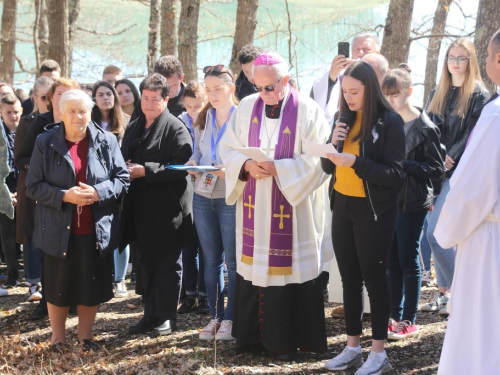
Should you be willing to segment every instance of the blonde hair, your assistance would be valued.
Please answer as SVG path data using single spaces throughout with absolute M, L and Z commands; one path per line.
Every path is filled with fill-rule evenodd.
M 448 69 L 447 58 L 451 48 L 460 47 L 464 48 L 468 53 L 468 63 L 465 80 L 463 84 L 459 89 L 458 101 L 453 113 L 462 117 L 466 114 L 470 98 L 474 92 L 476 81 L 484 85 L 481 76 L 477 59 L 475 46 L 468 38 L 459 38 L 452 43 L 448 48 L 446 55 L 440 80 L 433 97 L 429 105 L 427 112 L 442 115 L 447 100 L 452 88 L 452 83 L 451 74 Z

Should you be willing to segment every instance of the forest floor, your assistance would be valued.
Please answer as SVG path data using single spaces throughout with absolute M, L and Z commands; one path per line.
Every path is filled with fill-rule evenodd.
M 27 287 L 21 286 L 9 289 L 9 296 L 0 298 L 0 374 L 196 374 L 323 374 L 330 373 L 323 367 L 326 361 L 343 350 L 346 340 L 344 319 L 331 317 L 331 310 L 338 304 L 326 303 L 325 309 L 328 343 L 328 352 L 323 354 L 299 353 L 295 362 L 279 362 L 271 354 L 243 354 L 233 357 L 226 355 L 225 351 L 231 346 L 232 342 L 199 341 L 198 334 L 209 321 L 209 316 L 192 313 L 178 316 L 177 322 L 178 328 L 172 335 L 159 337 L 143 335 L 130 336 L 126 334 L 128 326 L 141 319 L 143 309 L 139 296 L 134 293 L 134 284 L 127 280 L 129 298 L 115 298 L 100 306 L 94 329 L 95 340 L 103 349 L 96 352 L 83 352 L 77 342 L 76 331 L 78 318 L 69 316 L 66 324 L 68 346 L 62 354 L 50 351 L 50 339 L 51 333 L 49 320 L 31 321 L 27 319 L 37 304 L 27 302 Z M 436 313 L 419 313 L 417 319 L 419 334 L 402 341 L 389 341 L 385 346 L 393 368 L 392 374 L 436 374 L 447 320 Z M 370 321 L 364 318 L 364 332 L 362 337 L 363 357 L 368 355 L 371 336 Z M 421 305 L 431 300 L 436 288 L 422 288 Z M 355 370 L 345 370 L 335 374 L 354 374 Z

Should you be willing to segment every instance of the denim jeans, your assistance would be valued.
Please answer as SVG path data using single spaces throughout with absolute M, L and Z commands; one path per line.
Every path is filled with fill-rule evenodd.
M 120 282 L 125 280 L 127 267 L 128 266 L 130 250 L 128 245 L 120 254 L 119 249 L 114 249 L 114 260 L 115 278 L 115 282 Z
M 408 213 L 399 213 L 396 224 L 396 231 L 394 236 L 388 264 L 388 275 L 391 294 L 391 317 L 397 321 L 406 320 L 415 323 L 420 294 L 421 275 L 419 253 L 419 240 L 423 225 L 427 213 L 424 209 L 423 211 Z
M 444 249 L 439 245 L 434 236 L 434 232 L 443 206 L 450 188 L 450 184 L 449 179 L 445 179 L 443 184 L 441 193 L 436 198 L 433 211 L 429 212 L 427 220 L 428 220 L 427 238 L 432 251 L 436 273 L 437 283 L 439 287 L 444 287 L 451 288 L 453 278 L 455 262 L 455 252 L 453 248 Z
M 207 295 L 206 291 L 204 271 L 204 260 L 198 237 L 195 230 L 196 243 L 195 244 L 182 249 L 183 277 L 183 282 L 185 290 L 187 296 L 193 296 L 198 295 L 203 296 Z
M 26 248 L 26 253 L 27 269 L 26 267 L 27 275 L 27 281 L 31 284 L 36 284 L 41 281 L 42 259 L 42 251 L 33 241 L 31 237 L 27 237 Z
M 423 269 L 422 271 L 430 271 L 431 269 L 431 259 L 432 253 L 431 248 L 429 242 L 427 238 L 427 234 L 428 222 L 427 218 L 429 213 L 424 221 L 424 222 L 422 234 L 420 241 L 420 252 Z
M 11 219 L 6 215 L 0 212 L 0 233 L 3 250 L 6 264 L 7 264 L 7 272 L 8 276 L 16 280 L 19 278 L 19 264 L 17 254 L 17 249 L 15 241 L 16 223 L 15 218 Z
M 205 279 L 207 294 L 211 317 L 220 320 L 233 320 L 234 298 L 236 275 L 236 249 L 235 238 L 236 206 L 227 205 L 224 198 L 218 199 L 211 199 L 203 197 L 195 193 L 193 200 L 194 219 L 203 254 Z M 226 309 L 224 309 L 224 280 L 223 275 L 224 259 L 228 269 L 228 300 Z

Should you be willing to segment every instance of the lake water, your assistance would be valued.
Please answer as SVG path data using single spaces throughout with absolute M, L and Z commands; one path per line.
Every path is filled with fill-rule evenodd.
M 332 59 L 337 53 L 337 42 L 350 41 L 353 35 L 365 30 L 374 29 L 376 25 L 384 25 L 389 1 L 375 0 L 364 0 L 348 4 L 343 0 L 289 0 L 292 23 L 292 39 L 297 56 L 293 58 L 292 78 L 297 79 L 301 91 L 309 93 L 313 81 L 321 76 L 329 67 Z M 137 2 L 120 0 L 83 1 L 82 9 L 78 23 L 83 28 L 101 33 L 113 34 L 130 27 L 131 28 L 118 35 L 96 35 L 78 30 L 73 60 L 73 77 L 80 82 L 94 82 L 100 78 L 104 65 L 113 64 L 120 66 L 126 75 L 143 76 L 146 72 L 147 31 L 149 18 L 149 8 Z M 205 66 L 219 63 L 228 64 L 231 53 L 237 2 L 230 0 L 226 2 L 202 2 L 200 14 L 198 54 L 199 75 L 202 76 L 201 69 Z M 285 1 L 260 1 L 259 9 L 255 43 L 265 49 L 276 50 L 288 59 L 288 34 Z M 414 104 L 421 105 L 423 101 L 423 83 L 425 71 L 427 39 L 420 39 L 411 44 L 409 64 L 413 69 L 414 91 Z M 422 30 L 430 29 L 437 0 L 416 0 L 412 28 L 423 24 Z M 465 19 L 457 5 L 452 4 L 448 20 L 448 32 L 458 34 L 462 29 L 467 33 L 474 30 L 475 20 L 471 18 Z M 28 0 L 21 0 L 17 27 L 23 29 L 19 36 L 28 42 L 34 17 L 32 2 Z M 34 66 L 33 44 L 27 42 L 17 44 L 16 53 L 27 66 Z M 479 0 L 469 0 L 459 2 L 464 14 L 475 16 Z M 34 78 L 21 74 L 16 74 L 17 87 L 30 88 Z M 442 55 L 440 71 L 446 46 L 441 49 Z M 378 28 L 379 34 L 382 38 L 383 31 Z M 141 78 L 135 78 L 135 82 L 140 82 Z M 449 44 L 450 40 L 445 40 L 445 44 Z

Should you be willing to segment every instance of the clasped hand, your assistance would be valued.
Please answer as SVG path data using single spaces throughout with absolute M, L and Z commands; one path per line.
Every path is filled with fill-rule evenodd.
M 69 189 L 64 193 L 63 200 L 65 202 L 71 203 L 79 206 L 83 206 L 90 205 L 99 200 L 98 194 L 94 187 L 91 186 L 81 182 L 80 181 L 79 186 L 75 186 Z
M 259 162 L 250 159 L 245 162 L 244 166 L 244 170 L 250 173 L 251 176 L 256 179 L 266 178 L 268 177 L 277 176 L 277 172 L 273 161 Z
M 132 163 L 130 159 L 126 161 L 127 170 L 130 175 L 130 179 L 133 180 L 138 178 L 145 177 L 145 170 L 144 166 L 141 165 L 136 163 Z

